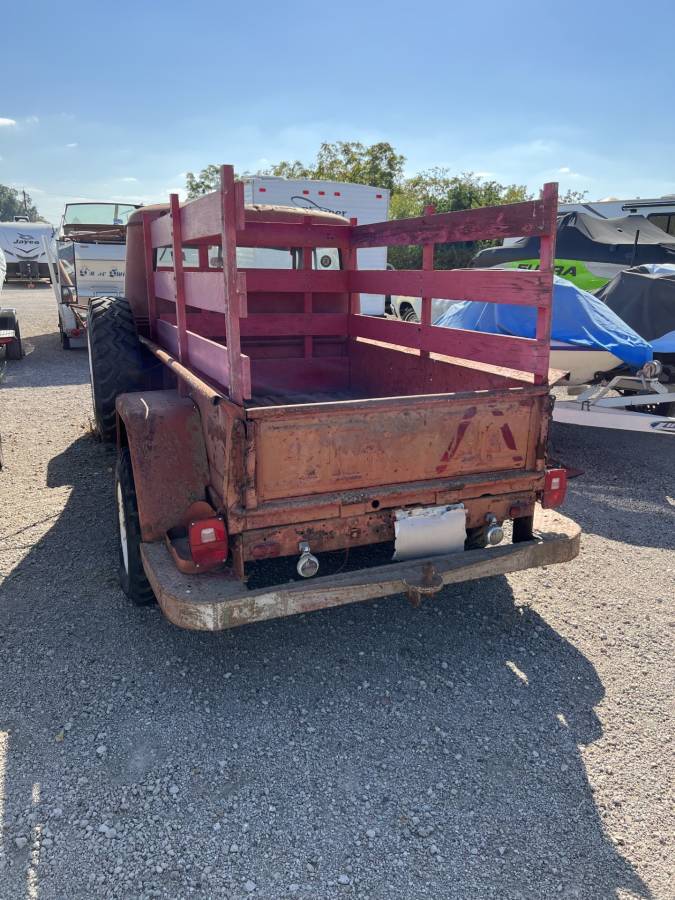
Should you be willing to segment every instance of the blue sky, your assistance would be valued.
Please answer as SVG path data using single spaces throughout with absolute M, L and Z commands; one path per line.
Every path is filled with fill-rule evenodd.
M 559 4 L 523 2 L 334 3 L 253 3 L 98 0 L 67 6 L 40 1 L 4 5 L 0 65 L 0 183 L 27 188 L 44 216 L 56 222 L 67 199 L 161 200 L 184 185 L 184 173 L 212 162 L 232 162 L 240 170 L 255 170 L 283 158 L 312 159 L 322 140 L 390 141 L 407 159 L 407 173 L 437 165 L 537 187 L 547 180 L 560 180 L 561 188 L 588 189 L 590 199 L 675 194 L 675 116 L 673 110 L 675 2 L 663 0 L 642 4 L 602 0 Z

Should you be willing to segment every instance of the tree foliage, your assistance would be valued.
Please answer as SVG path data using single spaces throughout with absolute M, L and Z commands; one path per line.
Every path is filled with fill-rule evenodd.
M 487 180 L 471 172 L 453 176 L 448 169 L 436 167 L 418 174 L 404 181 L 399 190 L 392 195 L 390 213 L 393 218 L 399 218 L 422 215 L 427 207 L 433 207 L 435 212 L 448 212 L 521 201 L 532 198 L 524 185 L 503 185 L 493 180 Z M 489 242 L 466 242 L 436 245 L 434 265 L 438 268 L 466 267 L 478 249 L 487 246 Z M 421 248 L 400 246 L 389 248 L 389 261 L 397 268 L 417 268 L 421 266 Z
M 387 189 L 391 192 L 390 215 L 394 219 L 422 215 L 427 207 L 432 206 L 437 213 L 518 202 L 532 198 L 525 185 L 506 184 L 469 172 L 454 174 L 447 168 L 436 167 L 405 178 L 404 173 L 405 157 L 397 153 L 390 143 L 380 142 L 369 146 L 354 141 L 339 141 L 334 143 L 322 143 L 314 161 L 307 163 L 297 160 L 279 162 L 258 173 L 294 179 L 316 179 L 366 184 Z M 436 245 L 435 265 L 438 269 L 467 266 L 474 254 L 492 242 L 468 242 Z M 186 176 L 188 197 L 192 198 L 219 188 L 219 166 L 209 164 L 197 175 L 190 172 Z M 421 266 L 421 248 L 404 246 L 389 248 L 389 261 L 397 268 L 417 268 Z M 561 203 L 584 202 L 587 192 L 569 190 L 559 198 Z
M 26 215 L 31 223 L 40 220 L 39 214 L 29 194 L 25 193 L 25 205 L 24 202 L 24 194 L 16 189 L 0 184 L 0 221 L 12 221 L 15 215 Z
M 289 178 L 305 178 L 366 184 L 395 191 L 402 182 L 405 157 L 396 153 L 390 143 L 382 142 L 367 146 L 359 142 L 348 142 L 340 141 L 333 143 L 322 143 L 314 163 L 306 165 L 298 160 L 291 162 L 282 161 L 261 173 L 281 176 Z
M 186 172 L 186 179 L 187 195 L 188 199 L 194 199 L 202 195 L 213 191 L 219 188 L 220 184 L 220 165 L 211 164 L 207 166 L 196 175 L 191 172 Z

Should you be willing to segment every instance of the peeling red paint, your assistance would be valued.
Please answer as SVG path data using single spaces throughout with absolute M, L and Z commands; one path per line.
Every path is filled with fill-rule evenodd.
M 454 440 L 448 446 L 441 458 L 442 465 L 436 466 L 436 472 L 441 475 L 447 468 L 447 463 L 456 453 L 468 429 L 469 425 L 468 419 L 472 418 L 476 411 L 475 407 L 468 409 L 459 425 Z
M 508 423 L 501 426 L 501 430 L 505 443 L 508 448 L 512 450 L 516 450 L 516 444 L 512 432 Z

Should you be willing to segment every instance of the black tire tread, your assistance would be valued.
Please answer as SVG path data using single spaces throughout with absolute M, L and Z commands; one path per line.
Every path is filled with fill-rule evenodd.
M 22 359 L 23 351 L 19 325 L 15 322 L 15 339 L 6 345 L 6 359 L 16 361 Z
M 92 395 L 97 429 L 103 441 L 114 442 L 116 438 L 116 421 L 115 402 L 119 394 L 141 390 L 144 385 L 142 353 L 131 308 L 125 297 L 100 297 L 92 299 L 89 309 L 88 332 L 88 345 L 93 376 Z

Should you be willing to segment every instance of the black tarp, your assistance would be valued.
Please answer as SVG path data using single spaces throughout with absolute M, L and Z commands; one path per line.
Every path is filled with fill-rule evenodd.
M 616 314 L 644 339 L 651 341 L 675 330 L 675 274 L 654 274 L 645 266 L 638 266 L 619 273 L 609 282 L 595 293 Z
M 561 259 L 610 263 L 627 267 L 651 263 L 675 263 L 675 239 L 644 217 L 636 215 L 611 219 L 602 219 L 589 214 L 574 212 L 561 217 L 557 225 L 556 258 Z M 488 248 L 479 252 L 472 261 L 473 267 L 487 267 L 539 257 L 539 237 L 521 238 L 509 246 Z

